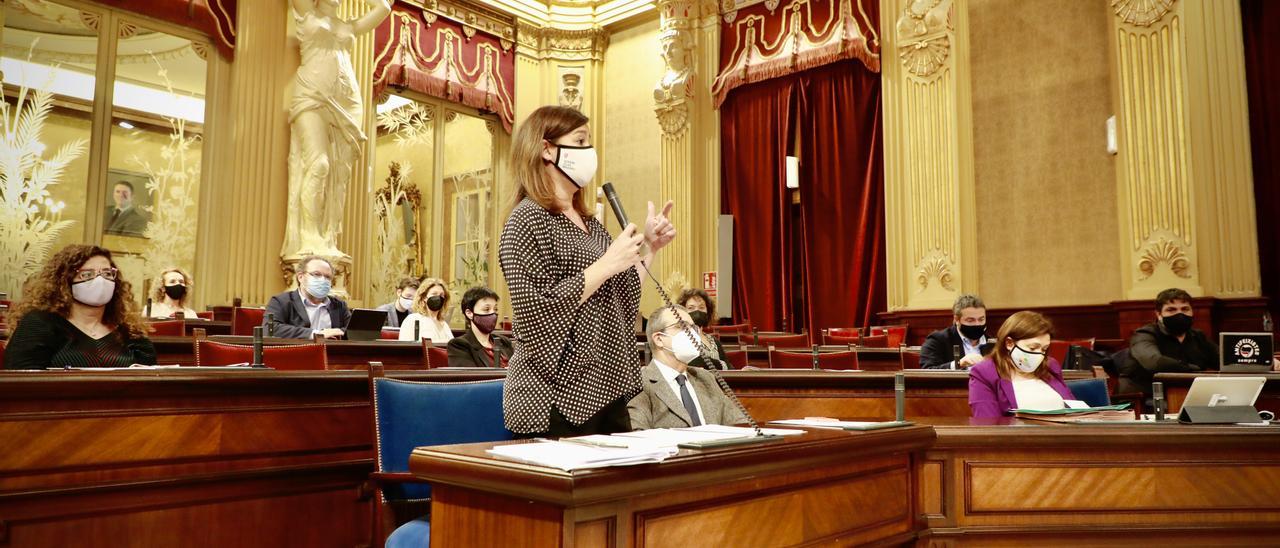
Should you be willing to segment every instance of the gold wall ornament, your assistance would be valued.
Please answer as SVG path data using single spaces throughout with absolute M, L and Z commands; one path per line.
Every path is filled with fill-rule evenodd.
M 917 271 L 917 281 L 921 291 L 928 290 L 931 280 L 937 280 L 940 286 L 947 291 L 955 291 L 953 277 L 949 263 L 945 255 L 940 253 L 934 253 L 922 260 Z
M 418 276 L 424 272 L 423 234 L 419 214 L 422 204 L 421 192 L 411 179 L 412 169 L 409 165 L 402 166 L 397 162 L 389 162 L 389 174 L 383 186 L 374 194 L 373 203 L 377 229 L 374 267 L 376 271 L 372 273 L 371 295 L 380 296 L 393 294 L 399 279 L 407 273 Z
M 690 22 L 686 19 L 667 14 L 672 11 L 674 2 L 664 2 L 662 7 L 664 16 L 663 23 L 664 29 L 660 35 L 661 50 L 665 65 L 665 70 L 662 78 L 655 86 L 653 93 L 656 113 L 665 136 L 669 137 L 679 135 L 687 126 L 689 103 L 695 94 L 695 68 L 692 57 L 695 41 L 693 33 L 689 28 Z
M 151 218 L 144 231 L 144 236 L 148 239 L 144 260 L 149 271 L 155 271 L 175 265 L 191 270 L 190 258 L 196 245 L 196 224 L 190 221 L 190 212 L 195 211 L 201 172 L 201 136 L 188 132 L 185 118 L 165 117 L 171 129 L 169 141 L 161 149 L 162 165 L 153 165 L 135 155 L 130 161 L 147 175 L 146 191 L 152 195 L 152 205 L 145 207 Z M 156 58 L 157 75 L 163 80 L 166 91 L 175 96 L 174 87 L 162 63 Z
M 1146 247 L 1140 257 L 1138 268 L 1141 273 L 1140 280 L 1145 280 L 1154 275 L 1157 266 L 1162 264 L 1167 265 L 1174 274 L 1181 278 L 1191 279 L 1190 266 L 1190 260 L 1179 244 L 1164 238 L 1160 238 Z
M 13 102 L 0 102 L 0 263 L 7 266 L 0 269 L 0 287 L 10 288 L 15 300 L 21 298 L 21 289 L 27 278 L 41 269 L 62 232 L 76 221 L 60 219 L 61 206 L 49 200 L 50 188 L 60 183 L 62 175 L 70 163 L 84 154 L 89 147 L 86 139 L 78 139 L 65 143 L 49 158 L 44 157 L 46 147 L 41 139 L 47 117 L 54 107 L 52 95 L 48 90 L 22 87 Z
M 1145 27 L 1149 26 L 1160 21 L 1172 10 L 1176 0 L 1112 0 L 1111 5 L 1116 15 L 1125 23 L 1131 25 Z
M 933 78 L 946 63 L 951 51 L 951 35 L 952 31 L 951 14 L 952 0 L 916 0 L 906 6 L 896 24 L 899 43 L 899 56 L 905 69 L 911 74 L 924 79 Z

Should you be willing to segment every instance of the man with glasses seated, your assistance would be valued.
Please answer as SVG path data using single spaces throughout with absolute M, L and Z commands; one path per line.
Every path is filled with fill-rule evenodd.
M 662 307 L 655 311 L 648 320 L 646 332 L 653 358 L 649 365 L 641 368 L 641 393 L 630 400 L 628 409 L 632 430 L 698 426 L 704 424 L 733 425 L 747 422 L 746 418 L 721 389 L 711 373 L 701 368 L 688 365 L 702 354 L 698 343 L 711 352 L 715 352 L 686 310 L 680 307 Z M 685 322 L 683 328 L 675 313 Z
M 58 252 L 24 286 L 23 299 L 13 307 L 8 318 L 15 327 L 8 341 L 4 369 L 128 367 L 134 364 L 152 365 L 156 364 L 156 351 L 146 335 L 146 327 L 128 282 L 122 279 L 107 249 L 87 245 L 70 245 Z
M 273 296 L 268 303 L 264 320 L 265 327 L 269 317 L 274 318 L 274 336 L 282 338 L 311 339 L 317 334 L 329 339 L 342 337 L 351 313 L 346 303 L 330 294 L 334 277 L 334 269 L 331 262 L 322 257 L 313 255 L 302 258 L 296 265 L 295 272 L 298 288 Z M 269 325 L 267 331 L 271 332 Z

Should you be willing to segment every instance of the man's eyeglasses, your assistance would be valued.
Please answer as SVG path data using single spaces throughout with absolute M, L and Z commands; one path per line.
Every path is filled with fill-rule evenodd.
M 308 272 L 307 274 L 312 277 L 319 278 L 323 278 L 327 279 L 331 281 L 333 280 L 333 275 L 319 272 Z
M 98 276 L 110 281 L 115 281 L 118 277 L 118 269 L 114 268 L 106 268 L 104 269 L 82 269 L 78 271 L 73 278 L 75 282 L 82 282 L 91 280 Z

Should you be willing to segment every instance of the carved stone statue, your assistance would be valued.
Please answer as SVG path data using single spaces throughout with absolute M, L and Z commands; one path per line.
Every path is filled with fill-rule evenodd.
M 566 73 L 561 76 L 563 84 L 559 100 L 560 106 L 571 108 L 575 110 L 581 110 L 583 99 L 579 88 L 581 77 L 578 73 Z
M 285 238 L 282 253 L 286 259 L 309 254 L 343 258 L 347 256 L 336 247 L 345 205 L 346 194 L 360 146 L 364 142 L 362 97 L 352 64 L 351 53 L 356 37 L 375 28 L 392 10 L 387 0 L 366 0 L 372 10 L 355 20 L 343 20 L 336 15 L 341 0 L 291 0 L 301 52 L 301 62 L 295 77 L 293 95 L 289 103 L 291 131 L 289 158 L 289 203 Z
M 691 54 L 693 48 L 691 31 L 677 28 L 669 28 L 660 35 L 662 54 L 666 67 L 663 77 L 654 89 L 654 100 L 660 105 L 668 105 L 685 100 L 692 96 L 691 79 L 693 75 Z

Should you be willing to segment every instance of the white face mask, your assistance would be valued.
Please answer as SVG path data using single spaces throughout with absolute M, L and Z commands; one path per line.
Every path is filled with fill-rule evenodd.
M 555 145 L 557 149 L 557 157 L 554 165 L 580 188 L 586 187 L 593 179 L 598 166 L 598 160 L 596 151 L 592 146 L 577 147 L 565 145 Z
M 1036 371 L 1039 367 L 1047 355 L 1041 352 L 1031 352 L 1022 349 L 1016 345 L 1011 352 L 1010 357 L 1015 367 L 1022 372 L 1029 373 Z
M 402 296 L 399 300 L 399 304 L 400 308 L 407 310 L 412 309 L 413 303 L 412 298 L 404 298 Z
M 688 331 L 682 331 L 674 335 L 668 334 L 668 338 L 672 341 L 669 350 L 678 361 L 687 364 L 701 355 L 690 334 Z
M 83 304 L 90 306 L 102 306 L 110 302 L 114 293 L 115 286 L 115 282 L 99 276 L 87 281 L 72 284 L 72 290 L 74 299 Z

